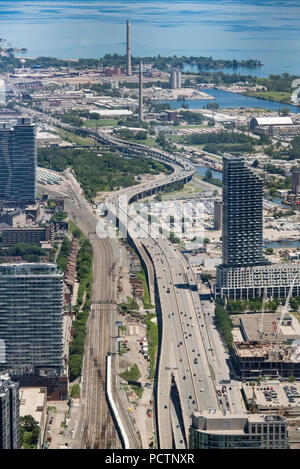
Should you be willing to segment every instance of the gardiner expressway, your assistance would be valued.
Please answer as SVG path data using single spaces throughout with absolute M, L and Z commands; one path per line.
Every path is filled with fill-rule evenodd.
M 215 389 L 212 356 L 209 350 L 209 339 L 206 322 L 201 320 L 203 313 L 199 295 L 195 290 L 196 282 L 187 260 L 169 240 L 161 236 L 157 238 L 148 233 L 136 239 L 136 217 L 132 220 L 129 214 L 125 228 L 120 221 L 119 230 L 124 232 L 142 253 L 143 257 L 148 256 L 148 265 L 154 269 L 160 329 L 160 342 L 158 356 L 157 378 L 155 387 L 156 419 L 158 438 L 158 446 L 163 449 L 188 446 L 188 436 L 193 410 L 215 409 L 219 407 Z M 153 194 L 179 181 L 186 183 L 192 178 L 195 169 L 180 159 L 142 145 L 121 141 L 102 133 L 97 132 L 93 137 L 123 154 L 133 154 L 143 157 L 151 157 L 165 162 L 173 170 L 171 174 L 160 179 L 124 189 L 112 194 L 106 201 L 109 219 L 112 212 L 124 221 L 127 215 L 120 204 L 119 195 L 126 196 L 128 204 Z M 102 435 L 97 436 L 97 417 L 93 417 L 93 412 L 97 415 L 97 408 L 93 407 L 87 412 L 83 408 L 77 447 L 87 446 L 98 447 L 103 444 Z M 70 209 L 74 219 L 84 231 L 85 217 L 89 217 L 86 202 L 77 199 Z M 89 379 L 82 385 L 88 394 L 94 386 L 101 386 L 96 376 L 90 380 L 84 372 L 82 380 Z M 91 364 L 93 349 L 86 350 L 85 367 L 92 368 Z M 108 300 L 114 296 L 107 284 L 104 297 Z M 107 259 L 114 256 L 107 246 L 112 242 L 108 239 L 105 244 L 107 251 Z M 108 269 L 112 262 L 104 263 L 99 257 L 99 263 Z M 106 417 L 102 409 L 103 418 L 100 426 L 104 429 Z M 86 395 L 85 406 L 89 406 L 89 400 L 95 397 Z M 177 398 L 175 400 L 171 398 L 174 387 Z M 95 430 L 91 433 L 89 426 L 91 421 Z M 95 223 L 88 229 L 95 232 Z M 85 443 L 85 438 L 92 442 L 92 446 Z M 96 320 L 98 316 L 95 312 L 91 320 Z M 103 285 L 99 284 L 98 291 L 103 291 Z M 108 314 L 113 314 L 112 308 L 108 308 Z M 107 324 L 111 323 L 107 316 Z M 90 436 L 84 435 L 86 430 Z M 113 284 L 113 277 L 109 279 Z M 98 339 L 94 337 L 96 344 Z M 98 273 L 100 279 L 102 274 Z M 107 330 L 109 336 L 111 331 Z
M 143 247 L 154 268 L 157 288 L 157 301 L 160 305 L 160 344 L 158 362 L 157 382 L 155 387 L 156 399 L 156 417 L 158 437 L 158 444 L 161 449 L 167 449 L 172 448 L 174 440 L 176 447 L 176 438 L 173 437 L 178 427 L 182 426 L 182 437 L 178 444 L 188 446 L 188 434 L 193 411 L 215 409 L 219 408 L 214 382 L 211 353 L 209 349 L 208 334 L 204 322 L 199 324 L 199 319 L 203 313 L 198 292 L 195 291 L 196 283 L 194 276 L 185 258 L 168 239 L 162 237 L 154 238 L 147 232 L 141 236 L 140 227 L 144 225 L 141 217 L 128 215 L 126 230 L 124 225 L 121 221 L 125 219 L 122 207 L 119 202 L 119 195 L 127 195 L 128 204 L 154 193 L 163 186 L 170 184 L 174 181 L 187 179 L 192 171 L 188 165 L 179 165 L 172 163 L 174 172 L 163 180 L 149 183 L 122 190 L 111 196 L 107 202 L 107 207 L 113 207 L 114 216 L 120 220 L 119 231 L 128 235 L 139 251 Z M 178 397 L 175 404 L 178 417 L 175 429 L 173 403 L 171 399 L 171 387 L 176 386 Z

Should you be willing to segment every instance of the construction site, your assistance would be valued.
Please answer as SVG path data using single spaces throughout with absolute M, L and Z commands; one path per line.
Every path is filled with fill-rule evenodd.
M 235 370 L 240 379 L 250 380 L 262 377 L 267 378 L 288 379 L 292 378 L 300 381 L 300 326 L 297 319 L 290 314 L 288 310 L 292 291 L 296 276 L 295 276 L 284 305 L 279 307 L 275 313 L 265 313 L 265 307 L 267 299 L 266 292 L 264 294 L 261 313 L 254 313 L 246 315 L 240 315 L 234 320 L 239 329 L 239 336 L 235 334 L 236 339 L 233 343 L 232 358 Z

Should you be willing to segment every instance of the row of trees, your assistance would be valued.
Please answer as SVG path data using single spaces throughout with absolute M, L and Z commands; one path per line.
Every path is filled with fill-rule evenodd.
M 81 244 L 77 260 L 77 277 L 79 281 L 79 285 L 77 303 L 77 310 L 76 318 L 72 326 L 74 331 L 73 338 L 69 353 L 69 364 L 70 382 L 79 377 L 80 377 L 81 373 L 84 350 L 84 346 L 86 333 L 86 323 L 89 316 L 91 303 L 92 293 L 93 256 L 93 252 L 91 244 L 86 238 Z M 77 228 L 77 237 L 81 240 L 83 236 L 82 234 Z
M 248 300 L 228 300 L 226 307 L 228 313 L 240 313 L 248 311 L 257 312 L 262 310 L 262 303 L 263 301 L 261 297 Z M 265 308 L 266 311 L 275 311 L 282 302 L 282 300 L 276 298 L 272 300 L 266 301 Z
M 231 349 L 233 344 L 233 340 L 232 329 L 233 328 L 232 323 L 229 317 L 228 311 L 227 311 L 224 306 L 224 302 L 221 298 L 216 300 L 215 314 L 218 327 L 219 327 L 224 340 L 228 348 Z
M 47 255 L 47 250 L 40 248 L 37 244 L 31 243 L 19 243 L 14 246 L 9 247 L 6 251 L 0 250 L 0 256 L 21 256 L 24 261 L 31 262 L 40 262 L 40 258 Z
M 135 132 L 130 131 L 130 129 L 120 129 L 118 132 L 118 136 L 125 139 L 126 140 L 130 139 L 141 140 L 146 140 L 147 138 L 147 132 L 142 130 L 138 132 L 134 133 Z
M 220 132 L 200 134 L 194 134 L 188 135 L 184 137 L 184 143 L 191 144 L 209 144 L 213 143 L 220 144 L 248 144 L 252 146 L 257 143 L 256 139 L 247 135 L 241 133 L 233 132 L 226 132 L 222 131 Z
M 58 269 L 62 272 L 65 272 L 67 267 L 68 257 L 70 250 L 70 242 L 69 238 L 65 237 L 62 244 L 61 249 L 58 256 L 57 261 L 57 265 Z

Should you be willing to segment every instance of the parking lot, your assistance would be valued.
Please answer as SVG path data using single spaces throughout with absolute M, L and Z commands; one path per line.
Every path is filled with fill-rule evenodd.
M 293 411 L 293 414 L 300 412 L 300 383 L 282 382 L 272 380 L 259 383 L 243 383 L 243 391 L 246 397 L 248 404 L 251 405 L 254 394 L 254 399 L 259 411 L 277 409 L 281 408 Z

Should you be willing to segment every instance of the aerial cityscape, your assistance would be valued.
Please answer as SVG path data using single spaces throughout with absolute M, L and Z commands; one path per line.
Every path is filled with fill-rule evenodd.
M 143 464 L 138 449 L 153 463 L 196 463 L 192 455 L 203 449 L 300 449 L 300 63 L 293 62 L 290 48 L 299 57 L 299 7 L 294 0 L 279 3 L 233 0 L 126 2 L 119 0 L 112 5 L 102 0 L 72 1 L 20 1 L 17 6 L 0 0 L 3 16 L 0 43 L 0 449 L 34 450 L 87 449 L 110 450 L 106 463 Z M 269 40 L 257 48 L 265 33 L 260 18 L 264 12 L 269 14 Z M 277 37 L 286 34 L 282 20 L 283 11 L 291 35 L 279 45 Z M 270 37 L 275 49 L 268 49 Z

